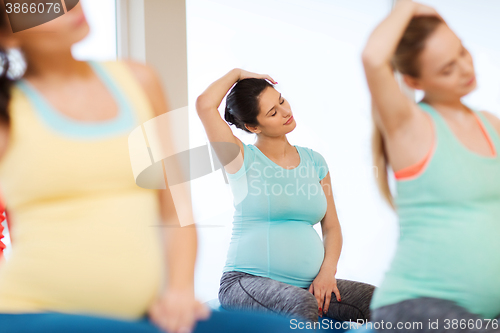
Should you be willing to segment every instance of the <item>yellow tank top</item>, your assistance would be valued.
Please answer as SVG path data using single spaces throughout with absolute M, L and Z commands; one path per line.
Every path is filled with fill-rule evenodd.
M 0 186 L 11 221 L 12 250 L 8 259 L 0 267 L 0 313 L 26 313 L 50 311 L 95 314 L 135 320 L 144 315 L 161 290 L 164 277 L 162 246 L 159 230 L 159 206 L 157 190 L 142 189 L 135 184 L 128 149 L 128 135 L 135 128 L 155 116 L 144 92 L 125 62 L 88 62 L 115 98 L 120 110 L 118 116 L 108 121 L 90 122 L 77 121 L 57 111 L 27 81 L 22 80 L 13 87 L 10 106 L 11 126 L 9 145 L 4 156 L 0 161 Z

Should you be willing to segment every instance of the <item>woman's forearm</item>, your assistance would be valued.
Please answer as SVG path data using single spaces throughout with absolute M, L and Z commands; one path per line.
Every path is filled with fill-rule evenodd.
M 192 225 L 182 227 L 178 226 L 165 226 L 164 230 L 165 238 L 165 250 L 167 254 L 167 289 L 191 289 L 194 293 L 194 273 L 197 250 L 197 232 L 194 224 Z
M 224 97 L 232 86 L 240 79 L 240 69 L 233 69 L 225 75 L 211 84 L 198 98 L 196 102 L 196 107 L 198 112 L 209 109 L 217 109 L 221 103 Z
M 399 2 L 389 16 L 380 23 L 374 30 L 370 36 L 364 49 L 362 55 L 364 66 L 377 67 L 389 65 L 390 61 L 405 30 L 414 14 L 416 6 L 414 2 L 407 0 Z
M 170 188 L 159 190 L 161 225 L 161 233 L 164 244 L 165 274 L 166 285 L 167 289 L 187 289 L 194 292 L 194 273 L 197 250 L 197 234 L 189 195 L 186 189 L 189 183 L 177 184 L 175 191 L 171 191 Z M 181 219 L 185 223 L 180 223 Z
M 342 246 L 343 240 L 340 225 L 336 228 L 331 228 L 323 233 L 323 241 L 325 250 L 325 254 L 323 262 L 321 269 L 327 269 L 328 271 L 332 271 L 336 274 L 338 261 L 341 253 Z

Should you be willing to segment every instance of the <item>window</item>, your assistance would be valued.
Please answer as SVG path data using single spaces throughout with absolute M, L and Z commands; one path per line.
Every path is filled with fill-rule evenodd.
M 73 46 L 72 51 L 74 57 L 81 60 L 93 59 L 94 60 L 113 60 L 117 58 L 116 7 L 115 0 L 102 0 L 98 1 L 92 0 L 82 0 L 81 3 L 88 23 L 90 27 L 90 31 L 86 38 Z

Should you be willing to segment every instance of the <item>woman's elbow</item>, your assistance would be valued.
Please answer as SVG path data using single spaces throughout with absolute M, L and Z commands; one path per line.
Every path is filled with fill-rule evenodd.
M 196 100 L 196 109 L 198 114 L 205 113 L 207 109 L 208 110 L 210 109 L 209 102 L 207 96 L 203 94 L 200 94 Z
M 361 54 L 361 58 L 365 71 L 370 70 L 374 70 L 382 67 L 386 65 L 388 65 L 388 63 L 386 59 L 376 55 L 374 51 L 369 48 L 365 48 Z

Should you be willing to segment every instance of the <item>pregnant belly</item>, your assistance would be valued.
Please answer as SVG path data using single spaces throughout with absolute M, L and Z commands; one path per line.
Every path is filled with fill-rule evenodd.
M 130 228 L 101 227 L 97 229 L 89 228 L 80 228 L 71 232 L 66 228 L 63 239 L 55 229 L 42 235 L 24 235 L 16 240 L 10 258 L 0 269 L 0 312 L 35 312 L 47 310 L 78 312 L 87 312 L 133 319 L 140 318 L 159 292 L 162 271 L 161 248 L 158 237 L 154 234 L 155 228 L 146 231 Z
M 489 219 L 457 219 L 453 221 L 454 227 L 441 228 L 438 221 L 432 221 L 435 226 L 419 233 L 408 228 L 400 242 L 393 261 L 379 292 L 381 300 L 387 301 L 391 298 L 405 299 L 412 297 L 434 297 L 452 300 L 470 311 L 481 315 L 486 318 L 495 318 L 500 312 L 500 257 L 496 254 L 500 253 L 500 243 L 497 238 L 500 233 L 500 224 L 497 217 Z
M 324 247 L 321 239 L 312 225 L 306 222 L 296 221 L 288 221 L 270 225 L 269 233 L 269 252 L 270 272 L 271 278 L 286 282 L 302 287 L 308 287 L 318 273 L 323 262 L 324 256 Z

